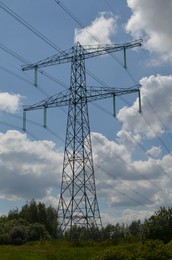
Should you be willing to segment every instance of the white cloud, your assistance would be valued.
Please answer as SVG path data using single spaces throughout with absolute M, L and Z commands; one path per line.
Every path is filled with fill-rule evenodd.
M 127 0 L 128 5 L 131 9 L 133 13 L 126 26 L 126 30 L 131 33 L 134 38 L 139 37 L 143 37 L 145 43 L 145 47 L 149 50 L 154 52 L 158 52 L 160 54 L 164 61 L 168 61 L 172 62 L 172 51 L 171 47 L 172 43 L 171 31 L 172 17 L 171 15 L 172 11 L 172 4 L 171 0 L 163 0 L 165 1 L 157 0 Z
M 103 213 L 103 217 L 106 222 L 113 219 L 117 222 L 129 222 L 138 218 L 142 220 L 146 217 L 148 217 L 162 205 L 169 206 L 172 196 L 170 192 L 170 187 L 172 180 L 172 156 L 169 154 L 165 155 L 160 159 L 155 159 L 149 158 L 145 160 L 133 160 L 131 157 L 131 151 L 127 150 L 124 145 L 109 140 L 101 134 L 97 133 L 92 133 L 93 146 L 95 170 L 95 174 L 97 179 L 97 188 L 98 198 L 100 205 L 106 203 L 106 214 Z M 122 208 L 120 214 L 124 214 L 117 218 L 116 210 Z M 129 215 L 125 214 L 125 209 L 133 213 Z M 154 149 L 156 153 L 161 151 L 158 149 Z
M 161 153 L 161 149 L 162 148 L 158 147 L 153 146 L 151 149 L 147 150 L 147 154 L 151 157 L 155 158 L 159 156 Z
M 0 112 L 2 112 L 15 113 L 18 109 L 21 103 L 21 96 L 18 94 L 11 94 L 7 92 L 0 92 Z
M 131 131 L 133 135 L 138 139 L 138 135 L 142 135 L 142 137 L 150 138 L 154 138 L 163 134 L 166 128 L 171 129 L 172 115 L 172 76 L 163 76 L 159 75 L 155 76 L 151 75 L 153 76 L 142 78 L 140 82 L 142 86 L 141 91 L 142 115 L 138 114 L 138 97 L 132 107 L 124 107 L 120 110 L 118 114 L 118 118 L 123 122 L 123 126 L 122 130 L 118 134 L 118 136 L 124 136 L 124 131 Z
M 129 225 L 132 221 L 137 220 L 141 220 L 142 222 L 147 218 L 148 218 L 154 214 L 154 211 L 150 210 L 138 210 L 138 211 L 130 209 L 125 209 L 122 215 L 122 216 L 119 217 L 115 219 L 116 223 L 129 223 Z
M 117 222 L 126 220 L 127 223 L 137 218 L 143 219 L 157 209 L 162 205 L 169 205 L 172 197 L 169 176 L 172 178 L 171 174 L 172 170 L 172 156 L 168 155 L 156 160 L 150 159 L 143 161 L 133 161 L 129 150 L 125 149 L 124 145 L 108 139 L 99 133 L 92 133 L 95 170 L 97 189 L 98 200 L 100 204 L 104 203 L 106 208 L 110 213 L 103 214 L 104 221 L 109 221 L 113 219 Z M 47 204 L 51 204 L 57 208 L 58 200 L 57 188 L 59 188 L 61 181 L 62 160 L 63 158 L 62 154 L 56 149 L 56 145 L 50 141 L 32 141 L 27 138 L 26 134 L 11 130 L 0 134 L 0 174 L 1 178 L 0 187 L 0 199 L 15 200 L 29 200 L 33 198 L 41 200 Z M 122 206 L 121 212 L 122 216 L 116 216 L 116 208 L 121 209 Z M 125 208 L 129 211 L 133 214 L 126 213 Z M 161 167 L 157 169 L 157 165 Z
M 6 197 L 7 199 L 10 197 L 16 197 L 24 199 L 43 198 L 48 192 L 52 187 L 60 185 L 60 181 L 62 162 L 62 157 L 61 153 L 57 152 L 54 143 L 50 141 L 30 141 L 25 134 L 23 134 L 17 131 L 10 130 L 5 133 L 0 133 L 0 174 L 1 178 L 0 187 L 0 196 Z
M 98 17 L 91 23 L 91 25 L 83 29 L 75 29 L 74 43 L 79 42 L 81 43 L 79 44 L 86 45 L 94 45 L 102 43 L 103 44 L 107 44 L 111 43 L 111 37 L 116 31 L 116 20 L 118 19 L 110 14 L 104 13 L 100 13 Z
M 116 225 L 118 223 L 123 224 L 123 223 L 127 224 L 131 224 L 132 220 L 133 221 L 141 220 L 142 222 L 146 219 L 153 215 L 154 213 L 154 211 L 150 210 L 135 210 L 128 208 L 126 208 L 121 215 L 121 212 L 119 217 L 118 214 L 118 210 L 116 210 L 116 214 L 112 214 L 106 213 L 103 212 L 101 215 L 103 224 L 105 225 L 109 224 Z M 116 218 L 115 216 L 116 215 Z

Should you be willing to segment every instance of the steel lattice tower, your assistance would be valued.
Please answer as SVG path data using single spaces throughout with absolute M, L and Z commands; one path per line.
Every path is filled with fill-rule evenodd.
M 91 142 L 88 111 L 86 88 L 85 63 L 83 58 L 83 49 L 79 44 L 74 50 L 74 56 L 81 57 L 71 64 L 71 76 L 70 91 L 71 97 L 69 101 L 68 115 L 66 135 L 66 139 L 64 157 L 61 191 L 58 210 L 59 217 L 64 228 L 67 226 L 73 227 L 73 225 L 85 226 L 88 230 L 92 225 L 101 227 L 101 220 L 96 194 L 95 180 L 94 173 Z M 66 200 L 68 198 L 68 203 Z
M 71 62 L 71 71 L 70 88 L 33 105 L 25 106 L 24 111 L 24 123 L 23 128 L 25 131 L 26 125 L 26 111 L 41 109 L 44 109 L 44 126 L 46 126 L 46 108 L 65 106 L 68 105 L 68 112 L 65 144 L 62 177 L 60 199 L 59 198 L 58 214 L 62 232 L 69 230 L 76 226 L 84 228 L 89 232 L 93 227 L 94 230 L 99 230 L 102 226 L 99 208 L 96 193 L 95 177 L 94 173 L 93 160 L 89 121 L 88 108 L 88 102 L 106 98 L 113 97 L 114 109 L 114 115 L 115 113 L 115 97 L 119 95 L 123 95 L 131 93 L 138 92 L 140 101 L 140 85 L 130 88 L 121 89 L 98 87 L 86 87 L 85 59 L 122 50 L 124 51 L 124 64 L 126 67 L 126 49 L 141 46 L 141 40 L 132 42 L 121 45 L 114 44 L 93 46 L 82 46 L 78 43 L 69 50 L 40 61 L 37 63 L 26 65 L 21 68 L 24 70 L 34 69 L 36 73 L 39 68 L 68 62 Z

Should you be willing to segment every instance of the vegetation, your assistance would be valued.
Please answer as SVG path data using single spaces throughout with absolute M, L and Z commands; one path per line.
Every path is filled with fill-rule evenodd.
M 58 226 L 57 217 L 57 213 L 55 209 L 51 207 L 46 207 L 44 203 L 39 202 L 38 204 L 33 200 L 29 203 L 28 203 L 22 207 L 21 211 L 18 211 L 18 209 L 12 210 L 9 212 L 8 216 L 0 216 L 0 245 L 5 244 L 20 245 L 25 243 L 29 241 L 34 241 L 51 239 L 55 239 L 57 236 L 57 230 Z
M 147 220 L 146 219 L 144 223 L 142 226 L 142 238 L 143 240 L 148 239 L 157 239 L 161 240 L 165 243 L 168 243 L 171 239 L 172 241 L 172 208 L 165 209 L 167 208 L 163 207 L 158 211 L 156 213 Z
M 20 211 L 17 209 L 10 211 L 7 216 L 0 216 L 0 259 L 52 259 L 71 259 L 114 260 L 159 260 L 172 259 L 172 208 L 161 208 L 152 216 L 141 224 L 140 220 L 133 221 L 130 225 L 120 224 L 118 223 L 115 225 L 110 224 L 105 227 L 103 227 L 99 234 L 92 228 L 92 233 L 82 228 L 75 227 L 66 233 L 62 240 L 58 240 L 58 218 L 56 210 L 51 207 L 46 207 L 44 203 L 36 203 L 33 199 L 32 201 L 23 206 Z M 70 236 L 72 232 L 73 241 L 67 240 Z M 92 240 L 87 240 L 91 233 Z
M 44 260 L 48 259 L 53 260 L 57 259 L 60 260 L 68 259 L 69 260 L 102 260 L 161 260 L 172 259 L 172 244 L 163 244 L 163 242 L 158 240 L 149 240 L 143 244 L 137 243 L 118 245 L 111 245 L 111 241 L 101 242 L 95 242 L 89 241 L 89 243 L 85 241 L 76 246 L 76 244 L 71 243 L 63 241 L 47 241 L 33 242 L 27 243 L 21 246 L 0 246 L 0 259 L 7 260 L 5 259 L 20 260 Z

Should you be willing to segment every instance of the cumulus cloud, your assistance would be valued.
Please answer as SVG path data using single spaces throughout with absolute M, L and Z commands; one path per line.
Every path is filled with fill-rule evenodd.
M 98 17 L 91 23 L 91 25 L 83 29 L 75 29 L 74 42 L 80 42 L 80 44 L 87 45 L 95 45 L 99 43 L 106 44 L 112 43 L 111 42 L 111 37 L 116 31 L 116 22 L 117 18 L 108 13 L 102 12 L 104 13 L 100 13 Z
M 18 94 L 11 94 L 7 92 L 0 92 L 0 112 L 15 113 L 18 109 L 21 103 L 21 96 Z
M 155 158 L 159 156 L 161 153 L 161 149 L 162 148 L 158 147 L 153 146 L 152 148 L 147 151 L 147 154 L 151 157 Z
M 158 159 L 150 158 L 143 160 L 132 160 L 130 151 L 126 149 L 124 145 L 108 139 L 99 133 L 92 133 L 93 149 L 95 169 L 95 172 L 97 180 L 97 191 L 100 204 L 106 204 L 107 211 L 110 210 L 111 214 L 104 214 L 103 218 L 107 221 L 111 219 L 113 214 L 114 221 L 132 221 L 137 217 L 143 220 L 145 217 L 149 217 L 153 212 L 163 205 L 169 206 L 172 196 L 169 185 L 172 180 L 172 156 L 169 154 L 165 155 Z M 117 217 L 115 211 L 122 207 L 134 212 L 131 217 L 127 216 Z M 152 149 L 152 153 L 156 153 L 160 152 L 160 149 Z
M 57 177 L 61 175 L 62 157 L 60 153 L 56 151 L 55 144 L 50 141 L 32 141 L 28 139 L 26 135 L 14 130 L 10 130 L 5 133 L 0 133 L 0 174 L 1 178 L 0 187 L 0 196 L 8 199 L 11 198 L 21 198 L 23 199 L 42 198 L 47 195 L 50 190 L 56 185 L 56 186 L 60 185 L 60 178 Z
M 143 37 L 145 43 L 145 47 L 149 50 L 153 52 L 157 52 L 160 54 L 164 61 L 168 61 L 172 62 L 172 51 L 171 47 L 172 43 L 171 31 L 172 17 L 171 15 L 172 11 L 172 4 L 171 0 L 167 0 L 163 1 L 159 0 L 127 0 L 128 5 L 131 9 L 133 14 L 126 25 L 126 29 L 134 38 L 139 37 Z
M 143 161 L 133 161 L 130 153 L 123 144 L 108 140 L 106 137 L 99 133 L 92 133 L 93 151 L 97 189 L 98 200 L 100 205 L 104 204 L 107 211 L 110 210 L 111 214 L 103 213 L 104 222 L 110 220 L 114 215 L 114 221 L 118 222 L 127 219 L 125 211 L 122 217 L 116 216 L 116 208 L 127 209 L 133 213 L 128 217 L 128 221 L 133 220 L 136 216 L 141 219 L 152 213 L 152 210 L 156 209 L 162 205 L 168 205 L 172 198 L 172 194 L 168 192 L 171 188 L 170 181 L 172 169 L 172 156 L 169 154 L 157 159 L 150 159 Z M 58 151 L 54 142 L 45 140 L 43 141 L 30 141 L 25 134 L 12 130 L 10 130 L 5 133 L 0 133 L 0 174 L 1 178 L 0 187 L 0 199 L 15 200 L 23 199 L 24 200 L 29 200 L 33 198 L 44 201 L 47 204 L 51 204 L 57 208 L 58 200 L 57 188 L 60 187 L 61 179 L 62 161 L 63 157 L 60 151 Z M 141 208 L 142 210 L 139 214 L 137 213 Z
M 124 135 L 121 131 L 131 131 L 136 137 L 139 135 L 145 136 L 147 138 L 154 138 L 163 134 L 166 128 L 171 129 L 172 115 L 172 87 L 171 89 L 172 83 L 172 75 L 167 76 L 157 75 L 155 76 L 153 75 L 149 77 L 142 78 L 140 82 L 142 86 L 141 92 L 142 112 L 142 116 L 138 112 L 138 97 L 131 107 L 124 107 L 120 110 L 118 114 L 118 118 L 123 122 L 123 129 L 119 131 L 118 136 Z M 161 101 L 163 96 L 163 102 Z
M 127 224 L 131 224 L 132 221 L 141 220 L 143 223 L 144 221 L 144 220 L 148 218 L 154 214 L 154 211 L 150 210 L 135 210 L 128 208 L 127 207 L 119 217 L 118 215 L 118 211 L 116 211 L 116 218 L 115 216 L 104 212 L 101 214 L 102 220 L 105 225 L 109 224 L 116 225 L 118 223 L 124 224 L 123 223 Z
M 116 223 L 130 223 L 135 220 L 139 220 L 143 221 L 147 218 L 148 218 L 154 214 L 154 211 L 150 210 L 151 211 L 145 210 L 138 210 L 138 211 L 130 209 L 125 209 L 122 215 L 123 216 L 118 217 L 115 219 Z

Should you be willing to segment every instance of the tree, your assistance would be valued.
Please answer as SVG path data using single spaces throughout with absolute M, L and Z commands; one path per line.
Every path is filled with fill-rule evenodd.
M 131 221 L 133 222 L 129 225 L 128 230 L 129 228 L 129 234 L 135 236 L 139 235 L 141 230 L 141 221 L 139 220 L 137 221 Z
M 14 219 L 18 219 L 19 218 L 19 214 L 18 207 L 17 209 L 11 210 L 9 211 L 8 216 L 8 220 Z
M 57 238 L 58 234 L 57 235 L 58 231 L 58 217 L 57 210 L 56 210 L 51 206 L 49 206 L 46 210 L 46 217 L 47 215 L 46 224 L 46 228 L 49 233 L 52 237 L 53 238 Z
M 172 208 L 169 208 L 161 207 L 159 211 L 155 212 L 156 213 L 147 220 L 145 220 L 145 222 L 142 226 L 142 231 L 141 229 L 143 241 L 144 240 L 149 239 L 157 239 L 161 240 L 165 243 L 168 243 L 172 238 Z

